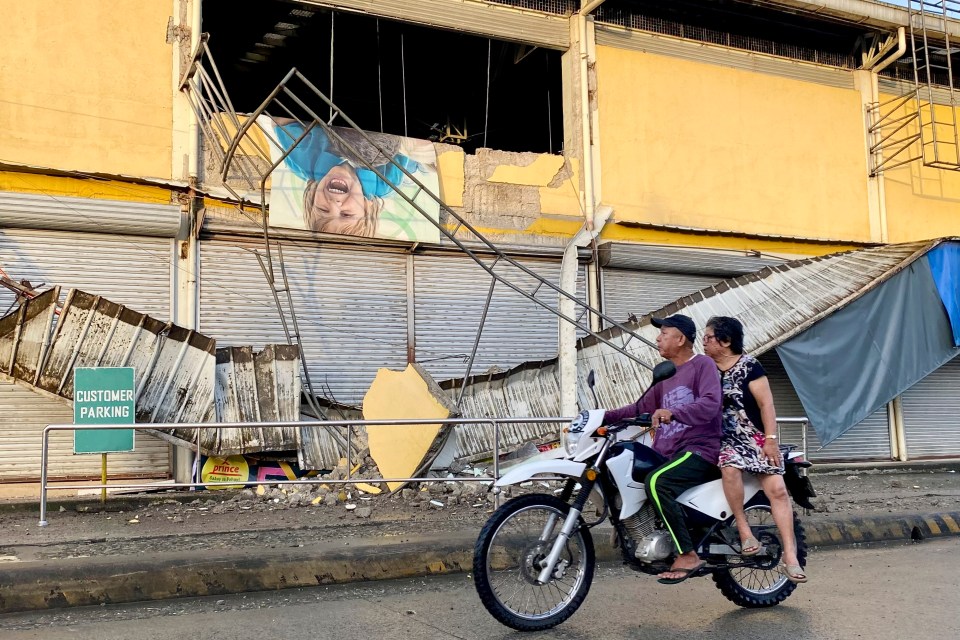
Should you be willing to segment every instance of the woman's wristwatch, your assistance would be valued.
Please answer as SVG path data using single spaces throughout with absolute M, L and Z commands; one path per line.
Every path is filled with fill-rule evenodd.
M 778 438 L 779 437 L 775 434 L 770 435 L 766 434 L 764 434 L 765 436 L 765 438 L 770 439 L 777 440 Z

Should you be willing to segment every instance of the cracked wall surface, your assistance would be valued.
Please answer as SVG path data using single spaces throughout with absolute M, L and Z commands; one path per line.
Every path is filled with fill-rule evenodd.
M 560 247 L 582 224 L 579 183 L 580 179 L 579 162 L 561 155 L 502 151 L 482 148 L 474 154 L 466 154 L 459 146 L 436 143 L 440 189 L 439 198 L 492 242 L 520 246 Z M 264 162 L 255 156 L 253 143 L 239 147 L 241 152 L 228 175 L 227 183 L 241 193 L 250 191 L 251 183 L 246 179 L 257 171 L 250 164 Z M 204 140 L 204 167 L 202 175 L 206 187 L 220 187 L 223 183 L 219 179 L 220 168 L 210 140 Z M 253 228 L 259 224 L 257 215 L 221 212 L 225 215 L 222 221 Z M 457 224 L 450 215 L 441 212 L 441 222 L 452 230 Z M 470 240 L 467 234 L 457 236 L 464 240 Z M 441 245 L 450 242 L 441 238 Z

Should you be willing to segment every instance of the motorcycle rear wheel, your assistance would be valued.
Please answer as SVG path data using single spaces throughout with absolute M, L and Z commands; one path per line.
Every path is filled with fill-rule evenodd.
M 537 563 L 547 555 L 570 509 L 569 505 L 553 496 L 533 493 L 513 499 L 496 511 L 483 528 L 475 546 L 473 568 L 474 582 L 481 601 L 492 616 L 505 625 L 520 631 L 536 631 L 554 627 L 573 615 L 585 599 L 592 582 L 595 566 L 594 545 L 588 528 L 580 527 L 574 532 L 566 546 L 551 580 L 542 586 L 535 582 L 540 569 Z M 543 534 L 552 516 L 555 521 L 543 539 Z
M 745 566 L 732 568 L 714 572 L 713 579 L 717 587 L 727 599 L 741 607 L 750 608 L 762 608 L 774 606 L 783 601 L 796 589 L 797 585 L 788 580 L 778 567 L 782 554 L 782 544 L 778 531 L 774 525 L 770 505 L 763 503 L 747 507 L 745 511 L 752 528 L 760 541 L 772 553 L 766 561 L 760 557 L 746 559 Z M 793 524 L 797 547 L 797 554 L 801 567 L 806 565 L 807 549 L 804 528 L 794 511 Z M 751 566 L 751 563 L 759 563 L 759 566 Z

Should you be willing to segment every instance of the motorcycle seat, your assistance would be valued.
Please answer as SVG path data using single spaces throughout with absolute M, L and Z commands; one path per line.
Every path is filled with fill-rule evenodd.
M 644 482 L 651 471 L 666 462 L 666 458 L 651 448 L 643 444 L 635 442 L 622 443 L 623 448 L 633 451 L 634 459 L 631 475 L 633 480 L 637 482 Z

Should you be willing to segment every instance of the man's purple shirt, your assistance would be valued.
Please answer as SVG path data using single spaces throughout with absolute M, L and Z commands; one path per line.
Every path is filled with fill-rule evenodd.
M 679 453 L 688 451 L 698 454 L 708 462 L 717 465 L 722 433 L 722 390 L 719 373 L 716 365 L 712 359 L 703 355 L 695 355 L 692 359 L 679 366 L 674 376 L 656 385 L 646 396 L 631 404 L 606 412 L 603 422 L 610 424 L 645 413 L 652 413 L 660 408 L 669 409 L 673 415 L 673 420 L 660 426 L 656 433 L 653 449 L 670 459 Z

